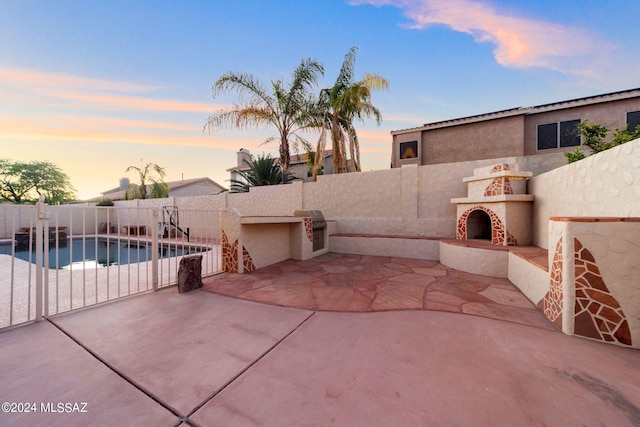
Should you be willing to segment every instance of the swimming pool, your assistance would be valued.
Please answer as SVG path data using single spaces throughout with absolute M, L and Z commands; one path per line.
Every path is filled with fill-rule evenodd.
M 49 252 L 49 269 L 60 269 L 106 267 L 116 265 L 124 265 L 152 260 L 152 251 L 151 242 L 128 240 L 121 240 L 90 237 L 83 239 L 76 238 L 60 242 L 56 252 L 55 242 L 51 244 Z M 158 249 L 158 258 L 167 258 L 202 252 L 207 248 L 161 244 Z M 28 247 L 18 246 L 15 251 L 15 256 L 20 259 L 31 262 L 35 264 L 35 247 L 30 251 Z M 0 244 L 0 254 L 11 255 L 11 243 L 6 244 Z

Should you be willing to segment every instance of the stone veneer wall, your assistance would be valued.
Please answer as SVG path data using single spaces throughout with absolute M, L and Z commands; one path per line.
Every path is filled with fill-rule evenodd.
M 551 250 L 554 244 L 548 241 L 547 224 L 551 216 L 575 216 L 640 217 L 640 139 L 639 139 L 608 150 L 531 178 L 529 182 L 529 193 L 535 196 L 533 219 L 533 244 Z

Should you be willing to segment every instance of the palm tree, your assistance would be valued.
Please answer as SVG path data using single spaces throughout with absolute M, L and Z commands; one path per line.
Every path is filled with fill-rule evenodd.
M 301 61 L 300 65 L 293 72 L 290 84 L 286 88 L 281 80 L 271 81 L 271 93 L 256 78 L 249 74 L 238 74 L 229 72 L 221 76 L 213 85 L 213 94 L 214 98 L 221 93 L 236 91 L 240 99 L 240 103 L 219 111 L 208 117 L 205 127 L 210 133 L 214 129 L 226 125 L 241 128 L 266 124 L 276 126 L 279 136 L 268 138 L 265 143 L 279 139 L 279 156 L 282 169 L 282 182 L 287 184 L 290 161 L 290 145 L 295 143 L 301 139 L 296 132 L 313 126 L 308 121 L 312 111 L 313 97 L 309 90 L 317 84 L 318 77 L 324 75 L 324 67 L 316 61 L 309 58 Z
M 138 173 L 139 179 L 139 183 L 136 188 L 128 189 L 127 192 L 128 199 L 134 199 L 138 198 L 145 199 L 148 197 L 147 187 L 149 181 L 152 185 L 151 190 L 151 198 L 159 198 L 168 197 L 169 189 L 167 185 L 163 180 L 166 175 L 165 169 L 153 163 L 146 163 L 143 167 L 130 166 L 125 170 L 128 172 L 134 170 Z M 157 178 L 153 175 L 157 175 Z
M 338 76 L 333 86 L 320 92 L 319 106 L 323 114 L 321 133 L 316 152 L 316 160 L 322 159 L 327 132 L 331 134 L 333 154 L 334 173 L 341 173 L 361 170 L 358 138 L 353 122 L 355 118 L 364 121 L 365 117 L 373 116 L 379 125 L 382 120 L 381 112 L 371 103 L 371 91 L 375 89 L 388 89 L 388 81 L 377 74 L 366 73 L 360 81 L 354 82 L 353 78 L 357 47 L 352 47 L 346 55 Z M 314 179 L 321 164 L 317 160 L 314 169 Z
M 248 170 L 235 168 L 232 171 L 241 177 L 241 179 L 230 179 L 231 184 L 230 189 L 231 192 L 248 192 L 251 186 L 276 185 L 282 183 L 282 171 L 274 158 L 267 154 L 255 156 L 251 155 L 251 159 L 242 161 L 250 168 Z

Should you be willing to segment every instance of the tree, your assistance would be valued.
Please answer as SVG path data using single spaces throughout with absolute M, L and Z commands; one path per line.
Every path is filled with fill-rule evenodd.
M 206 122 L 205 128 L 210 134 L 213 129 L 228 125 L 241 129 L 247 127 L 257 127 L 265 124 L 273 126 L 278 130 L 278 137 L 268 138 L 265 143 L 275 140 L 279 140 L 279 155 L 282 172 L 282 182 L 287 184 L 288 180 L 290 157 L 290 145 L 302 139 L 298 136 L 298 131 L 312 127 L 311 115 L 313 114 L 314 98 L 309 89 L 317 84 L 318 77 L 324 75 L 324 68 L 320 63 L 310 58 L 302 61 L 294 70 L 289 84 L 285 86 L 281 80 L 272 80 L 270 91 L 252 75 L 229 72 L 221 76 L 213 85 L 213 98 L 222 93 L 236 92 L 240 99 L 239 103 L 210 115 Z
M 131 188 L 126 190 L 127 199 L 146 199 L 148 195 L 147 185 L 151 184 L 151 190 L 150 194 L 151 198 L 161 198 L 168 197 L 169 189 L 167 185 L 163 180 L 166 175 L 165 169 L 154 163 L 146 163 L 143 167 L 129 166 L 126 170 L 126 172 L 133 170 L 137 172 L 139 179 L 139 184 L 131 186 Z
M 616 129 L 614 133 L 613 138 L 609 141 L 604 141 L 610 130 L 601 124 L 592 124 L 586 119 L 577 126 L 579 132 L 583 138 L 583 145 L 589 147 L 592 154 L 607 150 L 635 139 L 640 138 L 640 124 L 632 133 L 625 129 Z M 587 154 L 578 147 L 573 151 L 565 153 L 569 164 L 587 157 Z
M 334 173 L 341 173 L 361 170 L 360 160 L 359 143 L 353 120 L 358 119 L 364 122 L 364 118 L 374 116 L 378 125 L 383 120 L 380 111 L 372 104 L 371 95 L 372 90 L 388 88 L 388 81 L 377 74 L 366 73 L 360 81 L 353 82 L 354 69 L 357 51 L 357 47 L 352 47 L 346 55 L 337 78 L 333 86 L 320 92 L 319 107 L 323 116 L 321 133 L 316 152 L 316 159 L 322 159 L 324 150 L 326 134 L 330 133 L 332 142 Z M 321 164 L 319 160 L 314 168 L 314 180 Z
M 633 140 L 640 138 L 640 125 L 639 125 L 631 132 L 626 129 L 616 129 L 613 136 L 612 141 L 613 145 L 620 145 Z
M 0 159 L 0 198 L 6 201 L 19 204 L 36 202 L 40 195 L 44 196 L 45 203 L 52 205 L 64 203 L 75 199 L 75 190 L 71 184 L 68 176 L 54 164 L 46 161 L 14 162 L 4 159 Z
M 323 175 L 322 166 L 322 160 L 320 160 L 320 165 L 319 169 L 314 176 L 313 174 L 314 172 L 314 168 L 316 164 L 316 152 L 312 144 L 307 141 L 302 141 L 301 144 L 302 147 L 306 156 L 304 158 L 308 171 L 307 172 L 307 176 L 313 176 L 315 181 L 318 175 Z
M 32 187 L 25 181 L 21 179 L 22 163 L 15 163 L 5 159 L 0 159 L 0 197 L 4 200 L 13 203 L 20 204 L 28 200 L 28 194 Z
M 250 160 L 243 161 L 249 168 L 248 170 L 235 168 L 231 171 L 239 175 L 243 179 L 231 179 L 230 192 L 248 192 L 252 186 L 276 185 L 282 183 L 282 170 L 273 157 L 264 154 L 254 157 L 252 154 Z
M 583 144 L 590 148 L 594 153 L 598 153 L 614 146 L 611 142 L 605 142 L 604 139 L 610 131 L 605 126 L 598 124 L 592 124 L 586 119 L 577 125 L 578 130 L 583 138 Z

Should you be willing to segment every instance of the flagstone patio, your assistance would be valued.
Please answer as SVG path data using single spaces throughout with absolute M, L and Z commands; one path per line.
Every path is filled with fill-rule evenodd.
M 518 323 L 549 330 L 556 330 L 555 326 L 507 279 L 476 275 L 445 267 L 436 261 L 392 257 L 329 253 L 306 261 L 289 260 L 245 274 L 227 273 L 204 279 L 204 290 L 250 300 L 276 305 L 318 311 L 335 311 L 364 312 L 398 310 L 433 310 L 468 314 Z

